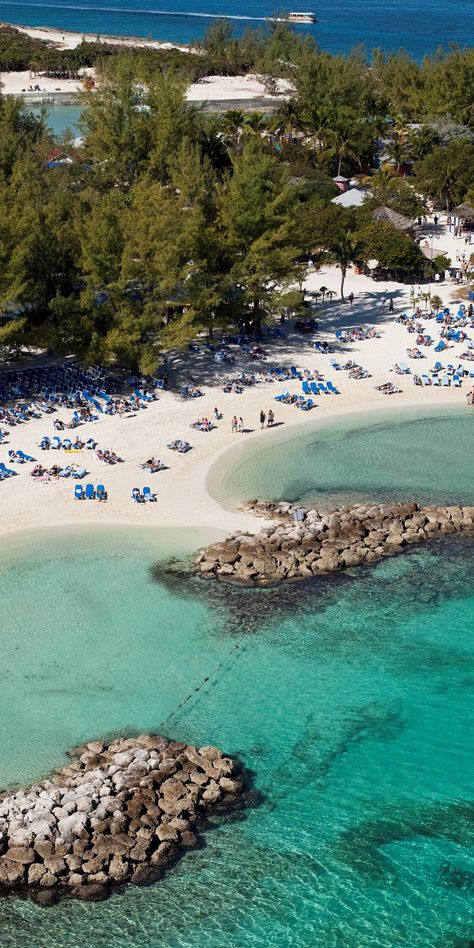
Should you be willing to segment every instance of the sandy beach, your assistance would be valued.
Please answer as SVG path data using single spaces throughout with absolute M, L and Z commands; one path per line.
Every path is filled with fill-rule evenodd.
M 2 503 L 1 532 L 71 524 L 125 524 L 230 529 L 256 529 L 258 521 L 242 512 L 223 508 L 207 489 L 207 479 L 211 467 L 216 482 L 216 463 L 241 439 L 242 446 L 270 444 L 271 440 L 315 425 L 330 424 L 343 414 L 385 410 L 389 414 L 410 406 L 423 410 L 447 406 L 474 411 L 466 406 L 466 397 L 473 381 L 465 379 L 461 388 L 415 387 L 410 376 L 399 376 L 390 371 L 396 362 L 407 361 L 413 371 L 422 373 L 437 360 L 432 348 L 425 351 L 426 358 L 420 361 L 407 360 L 406 350 L 415 340 L 397 320 L 397 312 L 410 311 L 409 288 L 396 284 L 377 284 L 369 278 L 351 273 L 347 279 L 346 293 L 354 292 L 354 304 L 327 301 L 318 316 L 320 330 L 317 339 L 328 339 L 339 362 L 350 359 L 366 368 L 372 377 L 361 380 L 350 379 L 346 371 L 335 372 L 330 366 L 330 356 L 315 351 L 312 340 L 295 332 L 290 324 L 285 324 L 286 339 L 278 339 L 265 346 L 267 361 L 256 363 L 235 346 L 230 349 L 237 362 L 234 366 L 218 365 L 208 354 L 186 352 L 170 357 L 171 389 L 160 393 L 160 399 L 132 415 L 101 416 L 99 421 L 82 425 L 76 431 L 84 440 L 92 436 L 102 449 L 114 450 L 124 461 L 113 466 L 99 461 L 92 450 L 69 455 L 64 450 L 44 452 L 36 447 L 43 435 L 54 436 L 53 421 L 57 417 L 67 423 L 73 413 L 68 408 L 12 428 L 0 449 L 0 459 L 9 466 L 7 452 L 11 448 L 24 450 L 46 466 L 75 462 L 88 468 L 83 483 L 104 484 L 110 497 L 106 503 L 74 500 L 74 480 L 65 479 L 37 482 L 30 477 L 31 463 L 15 466 L 19 476 L 4 480 L 0 487 Z M 295 365 L 300 369 L 317 369 L 339 387 L 340 395 L 322 395 L 315 400 L 318 407 L 307 413 L 273 400 L 280 391 L 301 392 L 301 382 L 264 382 L 244 389 L 242 394 L 223 394 L 219 382 L 235 377 L 239 371 L 255 371 L 270 365 Z M 336 345 L 334 333 L 338 327 L 374 325 L 381 337 Z M 309 276 L 308 287 L 337 287 L 340 276 L 336 268 L 329 267 Z M 132 502 L 130 492 L 133 487 L 148 485 L 157 493 L 157 504 L 138 505 Z M 191 424 L 203 415 L 211 418 L 215 407 L 224 415 L 216 429 L 208 433 L 191 429 Z M 194 383 L 204 391 L 203 397 L 186 400 L 175 392 L 183 382 Z M 151 475 L 137 466 L 151 456 L 159 457 L 169 468 Z M 260 431 L 259 410 L 267 411 L 273 407 L 278 428 Z M 178 438 L 190 441 L 193 450 L 183 456 L 166 448 L 167 442 Z M 443 360 L 457 365 L 466 343 L 452 344 Z M 385 396 L 374 388 L 390 379 L 402 389 L 400 394 Z M 232 415 L 243 418 L 246 430 L 243 434 L 231 432 Z M 387 304 L 382 308 L 380 301 L 387 293 L 395 299 L 395 313 L 389 313 Z M 453 288 L 448 283 L 438 288 L 446 301 L 452 300 Z M 424 322 L 430 334 L 439 337 L 433 320 Z
M 267 102 L 274 105 L 276 96 L 267 93 L 264 84 L 258 76 L 248 75 L 244 76 L 211 76 L 190 85 L 186 94 L 187 101 L 194 104 L 220 102 L 250 102 L 257 99 L 260 104 Z M 35 74 L 28 71 L 0 72 L 0 81 L 4 95 L 24 96 L 29 100 L 69 95 L 73 96 L 85 91 L 82 80 L 50 78 L 40 73 Z M 290 86 L 284 80 L 280 80 L 277 97 L 283 101 L 290 93 Z M 91 69 L 83 70 L 85 77 L 95 77 L 95 71 Z M 37 84 L 39 89 L 35 90 Z

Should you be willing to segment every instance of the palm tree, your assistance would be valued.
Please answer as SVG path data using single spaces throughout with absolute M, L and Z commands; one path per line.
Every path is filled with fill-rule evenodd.
M 329 289 L 329 290 L 326 291 L 326 295 L 329 299 L 331 303 L 333 297 L 336 295 L 335 291 Z
M 321 293 L 322 297 L 322 304 L 324 304 L 325 298 L 326 295 L 328 291 L 326 287 L 325 286 L 321 286 L 319 292 Z
M 227 138 L 234 147 L 237 147 L 242 133 L 242 129 L 245 123 L 245 116 L 244 112 L 238 109 L 232 109 L 223 114 L 220 119 L 220 125 Z
M 330 147 L 326 150 L 326 155 L 338 158 L 337 175 L 341 174 L 342 165 L 344 161 L 355 161 L 360 165 L 360 155 L 358 146 L 356 141 L 354 140 L 352 130 L 344 128 L 340 126 L 330 130 L 328 133 L 328 139 L 331 143 Z
M 399 138 L 394 138 L 387 146 L 386 151 L 390 158 L 395 161 L 397 174 L 399 173 L 401 164 L 403 163 L 407 156 L 407 149 L 405 143 Z
M 359 266 L 363 264 L 363 260 L 364 252 L 362 243 L 353 232 L 348 231 L 336 239 L 335 239 L 330 248 L 329 253 L 330 258 L 335 265 L 341 270 L 341 289 L 340 287 L 341 298 L 344 302 L 344 285 L 347 269 L 352 265 Z
M 281 137 L 285 137 L 289 140 L 292 138 L 296 130 L 301 130 L 303 124 L 299 104 L 294 97 L 283 102 L 273 118 L 270 127 Z
M 245 117 L 245 129 L 256 135 L 260 135 L 267 129 L 267 122 L 264 113 L 260 112 L 254 112 Z

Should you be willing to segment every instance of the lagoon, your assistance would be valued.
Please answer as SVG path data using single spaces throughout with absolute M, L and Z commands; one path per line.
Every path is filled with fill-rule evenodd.
M 217 744 L 250 766 L 264 801 L 243 819 L 208 832 L 204 849 L 191 853 L 160 882 L 149 889 L 131 888 L 102 904 L 63 903 L 45 912 L 32 903 L 0 901 L 0 942 L 15 948 L 72 948 L 86 943 L 89 948 L 223 948 L 313 948 L 390 948 L 395 945 L 427 948 L 465 945 L 473 938 L 471 898 L 474 867 L 468 846 L 472 841 L 473 728 L 472 721 L 474 594 L 474 543 L 444 541 L 358 571 L 271 590 L 240 590 L 153 568 L 171 555 L 182 557 L 209 539 L 201 533 L 114 528 L 93 530 L 61 530 L 7 537 L 0 552 L 1 632 L 3 679 L 0 697 L 1 785 L 30 780 L 61 762 L 65 749 L 86 738 L 130 730 L 156 729 L 172 714 L 164 730 L 182 740 Z M 401 487 L 430 494 L 434 485 L 447 486 L 445 467 L 458 472 L 473 441 L 454 451 L 447 441 L 445 414 L 430 424 L 431 439 L 451 452 L 437 451 L 435 461 L 410 466 L 412 481 Z M 381 422 L 370 427 L 373 456 L 384 452 L 388 437 Z M 332 486 L 333 452 L 326 467 L 319 459 L 318 478 Z M 344 490 L 351 486 L 355 450 L 348 452 Z M 372 464 L 374 494 L 387 489 Z M 392 427 L 393 442 L 407 441 L 406 428 Z M 194 691 L 221 661 L 222 667 L 199 692 Z M 456 490 L 472 490 L 470 478 L 456 481 Z M 371 490 L 368 472 L 356 489 Z M 181 711 L 176 707 L 189 693 L 194 695 Z

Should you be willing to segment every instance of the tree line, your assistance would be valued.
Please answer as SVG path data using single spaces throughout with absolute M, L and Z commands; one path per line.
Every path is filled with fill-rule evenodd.
M 373 259 L 402 278 L 421 279 L 431 266 L 413 241 L 387 223 L 374 223 L 371 211 L 382 203 L 413 219 L 424 212 L 426 196 L 447 204 L 470 196 L 474 187 L 474 145 L 470 125 L 450 114 L 412 129 L 390 102 L 378 100 L 365 79 L 360 54 L 345 59 L 320 54 L 279 24 L 269 39 L 280 49 L 289 32 L 299 66 L 293 77 L 295 94 L 274 115 L 244 114 L 235 110 L 214 117 L 188 105 L 184 94 L 190 76 L 172 63 L 151 69 L 148 53 L 109 57 L 103 72 L 105 79 L 96 93 L 85 94 L 82 124 L 84 147 L 77 156 L 64 141 L 72 163 L 50 169 L 45 163 L 53 144 L 45 116 L 35 119 L 19 100 L 0 97 L 0 312 L 0 346 L 35 345 L 57 352 L 74 352 L 86 362 L 120 363 L 154 373 L 163 347 L 182 346 L 198 332 L 244 325 L 249 333 L 256 332 L 265 318 L 304 311 L 302 283 L 310 259 L 314 267 L 329 259 L 341 269 L 341 294 L 347 269 Z M 345 209 L 330 203 L 337 191 L 331 178 L 338 172 L 358 174 L 369 195 L 361 209 Z M 395 157 L 377 171 L 373 170 L 374 142 L 384 135 Z M 415 186 L 396 173 L 408 150 L 414 162 Z M 215 43 L 214 57 L 221 56 L 215 34 L 217 23 L 203 43 Z

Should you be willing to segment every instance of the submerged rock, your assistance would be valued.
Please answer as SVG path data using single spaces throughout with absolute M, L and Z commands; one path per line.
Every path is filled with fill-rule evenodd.
M 96 740 L 72 753 L 73 761 L 56 772 L 51 779 L 3 797 L 0 801 L 0 895 L 14 891 L 30 895 L 41 905 L 54 904 L 61 895 L 89 900 L 103 899 L 110 887 L 125 883 L 144 884 L 153 881 L 184 851 L 199 844 L 197 832 L 209 809 L 218 801 L 221 814 L 223 802 L 231 809 L 242 799 L 243 786 L 232 760 L 215 747 L 198 748 L 171 741 L 159 735 L 146 734 L 133 739 L 118 739 L 108 743 Z
M 271 585 L 284 580 L 296 580 L 376 561 L 402 552 L 405 547 L 447 535 L 474 536 L 474 506 L 420 507 L 416 502 L 371 504 L 336 508 L 323 515 L 315 509 L 308 510 L 285 503 L 277 504 L 252 500 L 243 509 L 278 522 L 278 527 L 265 524 L 256 536 L 235 532 L 228 539 L 212 545 L 200 552 L 195 563 L 196 572 L 207 578 L 215 578 L 248 586 Z

